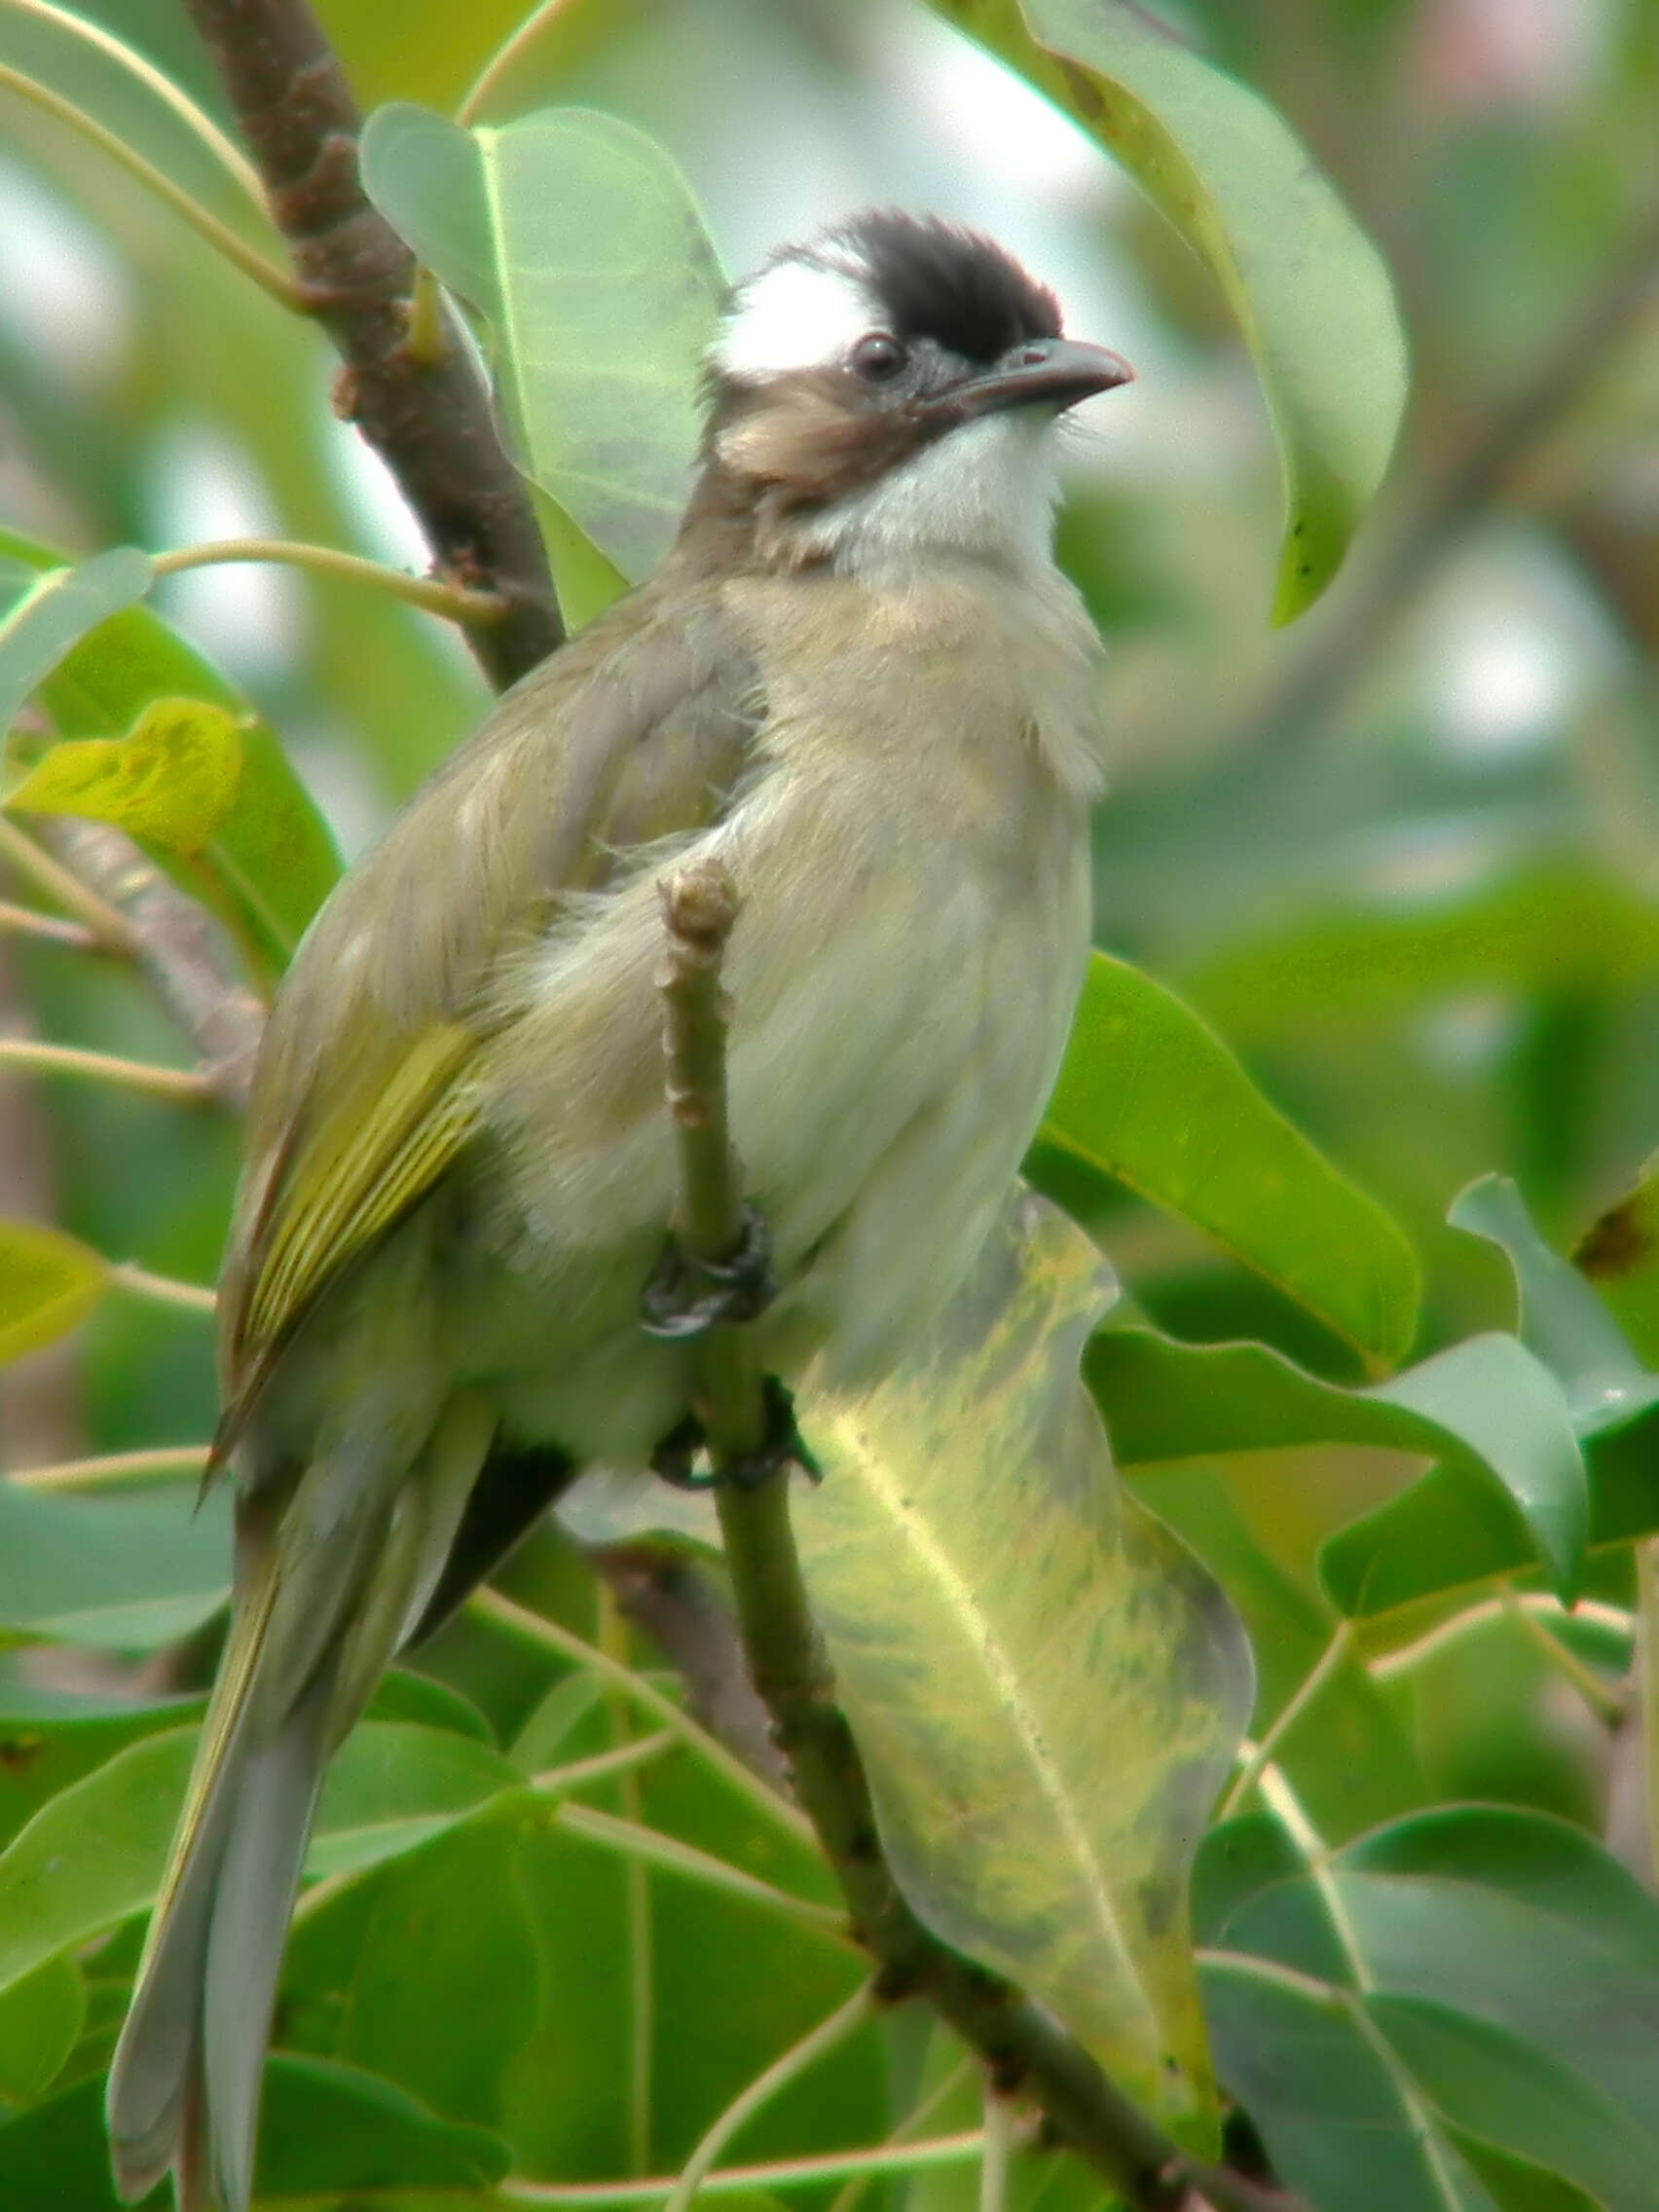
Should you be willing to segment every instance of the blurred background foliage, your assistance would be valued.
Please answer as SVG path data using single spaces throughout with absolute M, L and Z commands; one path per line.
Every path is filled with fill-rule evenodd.
M 1659 7 L 1654 0 L 1159 0 L 1155 10 L 1278 107 L 1385 252 L 1416 362 L 1413 404 L 1386 494 L 1328 597 L 1288 631 L 1267 623 L 1279 514 L 1273 446 L 1242 346 L 1208 276 L 1123 176 L 1039 98 L 910 0 L 574 0 L 500 92 L 502 115 L 554 98 L 607 107 L 662 140 L 686 170 L 728 269 L 858 204 L 902 202 L 986 227 L 1060 289 L 1070 328 L 1124 350 L 1140 381 L 1083 416 L 1073 441 L 1061 550 L 1106 638 L 1114 790 L 1096 832 L 1098 940 L 1169 980 L 1213 1020 L 1271 1097 L 1407 1225 L 1426 1263 L 1420 1353 L 1512 1317 L 1512 1288 L 1498 1254 L 1442 1226 L 1452 1196 L 1486 1169 L 1513 1173 L 1551 1239 L 1566 1245 L 1630 1182 L 1659 1132 L 1659 770 L 1654 650 L 1659 644 Z M 331 355 L 120 171 L 33 108 L 0 92 L 0 515 L 77 551 L 259 533 L 326 541 L 420 569 L 425 556 L 385 475 L 330 408 Z M 350 855 L 483 710 L 483 681 L 442 625 L 374 595 L 270 569 L 177 575 L 155 603 L 258 701 Z M 213 1275 L 237 1155 L 233 1123 L 64 1082 L 0 1083 L 0 1213 L 55 1218 L 105 1253 L 202 1283 Z M 1605 1823 L 1609 1737 L 1498 1606 L 1431 1662 L 1384 1683 L 1402 1765 L 1327 1814 L 1338 1832 L 1421 1797 L 1481 1796 Z M 1260 1651 L 1267 1708 L 1293 1689 L 1325 1641 L 1311 1560 L 1322 1538 L 1398 1488 L 1418 1463 L 1333 1446 L 1246 1456 L 1157 1477 L 1146 1494 L 1272 1598 L 1285 1648 Z M 213 1417 L 208 1321 L 111 1299 L 70 1344 L 9 1370 L 0 1385 L 0 1457 L 13 1468 L 203 1436 Z M 1267 1288 L 1125 1194 L 1093 1224 L 1144 1309 L 1178 1337 L 1257 1336 L 1346 1381 L 1338 1353 Z M 362 104 L 412 97 L 448 111 L 523 12 L 522 0 L 316 0 Z M 66 952 L 0 939 L 0 1001 L 17 1028 L 148 1058 L 176 1054 L 169 1030 L 135 977 Z M 80 96 L 229 217 L 224 178 L 119 75 L 44 26 L 5 15 L 5 57 Z M 181 9 L 153 0 L 79 0 L 218 114 L 223 103 Z M 682 2100 L 704 2112 L 841 1986 L 832 1972 Z M 555 1910 L 560 1862 L 533 1913 L 550 1974 L 598 1972 L 572 1954 L 601 1923 Z M 513 1704 L 512 1655 L 461 1642 L 449 1670 L 494 1711 Z M 865 2056 L 847 2058 L 845 2135 L 875 2128 Z M 419 1875 L 412 1862 L 351 1893 L 365 1915 Z M 480 1883 L 507 1818 L 471 1831 Z M 299 2002 L 290 2046 L 334 2049 Z

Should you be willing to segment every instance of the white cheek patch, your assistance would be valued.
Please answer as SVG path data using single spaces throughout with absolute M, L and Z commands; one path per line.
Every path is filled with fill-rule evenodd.
M 710 354 L 716 370 L 742 381 L 761 381 L 793 371 L 840 364 L 859 338 L 882 324 L 881 313 L 854 272 L 815 262 L 785 260 L 765 270 L 741 289 Z

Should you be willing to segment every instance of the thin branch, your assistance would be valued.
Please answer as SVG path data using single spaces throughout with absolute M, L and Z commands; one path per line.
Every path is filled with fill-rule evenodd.
M 663 1729 L 643 1737 L 632 1737 L 608 1751 L 540 1771 L 531 1776 L 531 1788 L 539 1794 L 565 1795 L 653 1762 L 665 1751 L 678 1747 L 679 1740 L 671 1730 Z
M 1246 1752 L 1245 1761 L 1217 1812 L 1217 1822 L 1230 1819 L 1239 1812 L 1284 1738 L 1326 1684 L 1347 1653 L 1352 1641 L 1353 1623 L 1346 1618 L 1340 1622 L 1324 1651 L 1258 1743 Z
M 46 0 L 0 0 L 1 6 L 47 22 L 110 57 L 181 120 L 261 215 L 269 219 L 264 193 L 258 175 L 241 151 L 170 77 L 153 65 L 145 56 L 101 26 Z
M 266 189 L 272 216 L 289 247 L 304 296 L 347 364 L 337 393 L 338 405 L 385 461 L 427 536 L 440 570 L 468 586 L 497 593 L 507 603 L 502 619 L 467 632 L 475 656 L 498 686 L 513 682 L 563 643 L 564 632 L 528 487 L 499 448 L 487 388 L 467 348 L 451 329 L 438 360 L 415 357 L 407 343 L 415 258 L 363 194 L 355 159 L 360 117 L 333 51 L 306 0 L 187 0 L 190 16 L 220 77 Z
M 547 26 L 567 6 L 570 0 L 541 0 L 487 61 L 457 109 L 455 120 L 463 127 L 470 125 Z
M 119 830 L 94 822 L 60 817 L 44 830 L 55 847 L 56 871 L 108 916 L 122 934 L 121 947 L 134 962 L 202 1058 L 214 1095 L 232 1108 L 245 1105 L 265 1011 L 257 998 L 240 980 L 219 932 L 209 916 L 177 889 Z
M 104 950 L 92 932 L 80 923 L 61 920 L 8 902 L 0 901 L 0 933 L 18 936 L 67 949 L 85 952 Z
M 875 2013 L 872 1989 L 866 1984 L 755 2079 L 714 2122 L 694 2148 L 668 2199 L 663 2212 L 687 2212 L 700 2187 L 713 2168 L 721 2150 L 776 2096 L 866 2025 Z
M 1498 1598 L 1504 1613 L 1540 1653 L 1547 1665 L 1568 1681 L 1601 1721 L 1611 1728 L 1624 1718 L 1624 1701 L 1614 1686 L 1608 1683 L 1548 1628 L 1533 1610 L 1524 1606 L 1510 1584 L 1501 1584 Z
M 203 1444 L 145 1449 L 9 1471 L 4 1479 L 15 1485 L 41 1490 L 88 1490 L 118 1487 L 170 1477 L 201 1477 L 207 1464 L 209 1447 Z
M 972 2057 L 965 2054 L 884 2138 L 884 2146 L 899 2146 L 912 2139 L 939 2108 L 947 2101 L 967 2080 L 974 2065 Z M 852 2212 L 866 2192 L 873 2174 L 867 2167 L 851 2176 L 827 2208 L 827 2212 Z
M 881 1846 L 866 1776 L 811 1617 L 790 1523 L 788 1483 L 781 1474 L 749 1489 L 719 1479 L 723 1465 L 752 1453 L 764 1425 L 760 1385 L 753 1347 L 728 1343 L 744 1331 L 724 1324 L 695 1337 L 693 1401 L 710 1446 L 727 1563 L 750 1668 L 805 1809 L 846 1899 L 854 1935 L 878 1964 L 877 1990 L 885 2002 L 924 1997 L 986 2064 L 998 2091 L 1029 2093 L 1069 2146 L 1101 2173 L 1136 2212 L 1188 2212 L 1200 2199 L 1221 2212 L 1290 2211 L 1293 2200 L 1231 2171 L 1199 2165 L 1106 2078 L 1094 2060 L 1053 2017 L 1007 1980 L 952 1951 L 921 1924 L 899 1889 Z M 741 1187 L 727 1133 L 720 963 L 738 906 L 732 884 L 716 863 L 678 869 L 661 887 L 668 952 L 662 975 L 669 1110 L 677 1147 L 676 1233 L 688 1262 L 723 1258 L 735 1248 L 742 1217 Z
M 305 313 L 309 304 L 301 288 L 287 273 L 264 256 L 124 140 L 75 104 L 26 73 L 0 62 L 0 88 L 12 92 L 76 130 L 147 187 L 220 253 L 289 312 Z
M 978 2212 L 1006 2212 L 1014 2136 L 1014 2109 L 1010 2099 L 999 2093 L 987 2079 L 983 2090 L 984 2147 L 981 2158 L 978 2197 Z
M 118 907 L 82 880 L 77 871 L 63 866 L 11 822 L 0 816 L 0 856 L 86 928 L 99 949 L 123 957 L 135 957 L 136 945 L 132 929 Z
M 787 1891 L 664 1831 L 580 1804 L 561 1804 L 555 1816 L 558 1825 L 593 1843 L 615 1852 L 635 1862 L 647 1863 L 691 1881 L 757 1904 L 817 1932 L 844 1940 L 847 1933 L 844 1912 Z
M 46 1074 L 58 1074 L 100 1083 L 137 1094 L 182 1104 L 202 1105 L 212 1097 L 211 1080 L 201 1070 L 176 1069 L 95 1051 L 21 1039 L 0 1037 L 0 1066 Z
M 436 577 L 422 577 L 329 546 L 297 541 L 249 537 L 207 542 L 153 556 L 154 574 L 161 576 L 215 565 L 267 564 L 290 566 L 330 578 L 367 585 L 388 596 L 464 626 L 490 624 L 503 619 L 508 605 L 499 593 L 467 588 Z
M 976 2129 L 906 2145 L 883 2145 L 868 2149 L 750 2164 L 717 2170 L 704 2177 L 699 2194 L 705 2196 L 756 2190 L 779 2190 L 858 2175 L 874 2177 L 889 2173 L 907 2173 L 971 2162 L 982 2154 L 983 2131 Z M 675 2184 L 671 2176 L 613 2183 L 541 2184 L 510 2178 L 498 2185 L 499 2195 L 512 2202 L 569 2207 L 573 2212 L 604 2212 L 604 2208 L 652 2203 L 665 2198 Z
M 622 1666 L 556 1621 L 527 1609 L 498 1591 L 485 1587 L 468 1599 L 468 1609 L 526 1641 L 554 1650 L 568 1660 L 608 1681 L 616 1682 L 635 1705 L 674 1731 L 712 1769 L 717 1772 L 763 1817 L 798 1840 L 812 1840 L 812 1828 L 803 1815 L 641 1674 Z
M 112 1265 L 108 1278 L 112 1286 L 150 1302 L 211 1315 L 216 1311 L 217 1295 L 212 1288 L 181 1281 L 155 1273 L 134 1263 L 125 1262 Z

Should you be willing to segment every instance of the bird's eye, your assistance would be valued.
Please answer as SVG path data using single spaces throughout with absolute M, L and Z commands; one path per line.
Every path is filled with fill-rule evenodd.
M 902 372 L 909 357 L 903 344 L 889 333 L 877 331 L 866 334 L 853 347 L 849 359 L 854 371 L 866 381 L 877 384 L 888 383 Z

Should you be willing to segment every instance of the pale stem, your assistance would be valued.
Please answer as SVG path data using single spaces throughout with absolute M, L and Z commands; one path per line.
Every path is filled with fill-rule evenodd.
M 138 1094 L 180 1103 L 201 1104 L 212 1096 L 211 1080 L 199 1070 L 173 1069 L 93 1051 L 18 1039 L 0 1038 L 0 1067 L 10 1066 L 44 1074 L 61 1074 L 102 1083 Z
M 920 2171 L 967 2163 L 980 2157 L 983 2135 L 977 2129 L 906 2145 L 886 2144 L 870 2149 L 733 2166 L 709 2173 L 701 2183 L 700 2194 L 705 2196 L 766 2189 L 781 2189 L 837 2180 L 844 2176 L 876 2178 L 888 2173 Z M 668 2196 L 674 2185 L 672 2176 L 634 2181 L 592 2184 L 542 2184 L 509 2178 L 498 2186 L 499 2195 L 507 2201 L 571 2207 L 574 2212 L 655 2202 Z
M 472 84 L 456 112 L 455 121 L 463 127 L 469 127 L 501 81 L 515 66 L 542 31 L 568 4 L 568 0 L 541 0 L 541 4 L 534 10 L 491 57 Z
M 1014 2113 L 1011 2099 L 999 2092 L 987 2077 L 983 2093 L 984 2145 L 980 2165 L 978 2198 L 978 2212 L 1006 2212 L 1014 2131 Z
M 49 22 L 116 60 L 181 120 L 263 216 L 270 217 L 260 177 L 241 151 L 175 83 L 138 52 L 100 26 L 53 4 L 51 0 L 0 0 L 5 7 Z
M 10 1471 L 5 1479 L 15 1485 L 42 1490 L 89 1490 L 117 1487 L 162 1478 L 187 1475 L 199 1478 L 205 1470 L 209 1454 L 207 1444 L 152 1448 Z
M 531 1777 L 531 1787 L 540 1794 L 567 1795 L 593 1783 L 640 1769 L 678 1745 L 679 1739 L 665 1728 L 647 1736 L 635 1738 L 611 1751 L 540 1771 Z
M 1367 1671 L 1374 1680 L 1386 1683 L 1479 1629 L 1503 1616 L 1508 1608 L 1504 1601 L 1493 1598 L 1475 1603 L 1407 1644 L 1367 1661 Z M 1579 1600 L 1573 1609 L 1574 1619 L 1604 1628 L 1629 1640 L 1633 1627 L 1631 1614 L 1620 1608 L 1593 1600 Z M 1512 1593 L 1511 1602 L 1526 1612 L 1548 1620 L 1567 1617 L 1559 1600 L 1543 1592 Z
M 434 577 L 421 577 L 332 547 L 297 541 L 249 537 L 208 542 L 156 555 L 152 563 L 155 575 L 162 576 L 209 566 L 252 563 L 289 566 L 331 578 L 367 585 L 405 603 L 461 624 L 482 625 L 500 619 L 506 610 L 505 602 L 496 593 L 468 589 Z
M 134 1263 L 116 1263 L 111 1266 L 108 1276 L 111 1285 L 152 1302 L 210 1314 L 216 1310 L 217 1299 L 213 1288 L 184 1282 L 151 1272 Z
M 12 91 L 78 131 L 144 184 L 223 255 L 289 312 L 309 313 L 309 303 L 301 286 L 287 272 L 271 262 L 118 136 L 73 103 L 20 71 L 0 63 L 0 88 Z
M 941 2105 L 948 2101 L 972 2072 L 976 2061 L 965 2053 L 925 2097 L 919 2100 L 902 2121 L 895 2126 L 884 2140 L 887 2145 L 898 2146 L 911 2139 Z M 826 2212 L 852 2212 L 867 2188 L 873 2172 L 866 2167 L 854 2174 L 831 2201 Z
M 1256 1746 L 1248 1751 L 1245 1762 L 1218 1810 L 1217 1821 L 1233 1818 L 1244 1805 L 1280 1743 L 1328 1681 L 1348 1651 L 1352 1637 L 1352 1623 L 1346 1619 L 1339 1623 L 1323 1653 Z
M 822 2059 L 851 2038 L 874 2016 L 876 2003 L 867 1983 L 752 2082 L 716 2120 L 696 2146 L 668 2196 L 665 2212 L 686 2212 L 724 2146 L 782 2091 Z
M 101 948 L 122 957 L 132 957 L 137 946 L 133 931 L 121 911 L 85 886 L 78 878 L 8 820 L 0 816 L 0 856 L 86 927 Z
M 77 922 L 65 921 L 9 902 L 0 901 L 0 931 L 77 951 L 92 951 L 100 949 L 97 940 L 90 929 Z
M 441 293 L 436 277 L 425 265 L 417 265 L 409 304 L 407 329 L 403 350 L 407 357 L 424 366 L 434 366 L 444 358 L 447 343 Z
M 1649 1539 L 1636 1545 L 1638 1591 L 1638 1677 L 1645 1806 L 1649 1831 L 1650 1868 L 1659 1875 L 1659 1540 Z
M 1594 1670 L 1550 1630 L 1538 1615 L 1522 1604 L 1514 1590 L 1506 1583 L 1500 1587 L 1499 1604 L 1504 1613 L 1542 1655 L 1551 1668 L 1570 1683 L 1601 1720 L 1611 1726 L 1623 1717 L 1624 1706 L 1616 1690 L 1599 1677 Z
M 814 1843 L 814 1832 L 805 1817 L 642 1675 L 621 1665 L 557 1622 L 525 1608 L 499 1592 L 487 1587 L 477 1591 L 468 1602 L 471 1610 L 520 1638 L 553 1649 L 576 1665 L 619 1685 L 634 1703 L 671 1730 L 774 1825 L 780 1826 L 798 1840 Z
M 800 1898 L 675 1836 L 581 1803 L 564 1803 L 554 1816 L 558 1825 L 595 1844 L 750 1901 L 843 1942 L 850 1939 L 844 1911 Z
M 627 2125 L 628 2170 L 637 2175 L 648 2171 L 650 2165 L 654 2019 L 654 1977 L 649 1867 L 645 1858 L 631 1854 L 624 1862 L 624 1901 L 629 1966 L 630 2042 Z M 611 1585 L 598 1578 L 597 1644 L 612 1661 L 625 1668 L 629 1658 L 627 1625 Z M 608 1683 L 604 1692 L 614 1745 L 626 1749 L 631 1735 L 631 1714 L 627 1700 L 617 1684 Z M 623 1818 L 640 1828 L 646 1826 L 639 1773 L 629 1768 L 618 1781 Z

